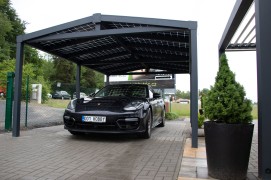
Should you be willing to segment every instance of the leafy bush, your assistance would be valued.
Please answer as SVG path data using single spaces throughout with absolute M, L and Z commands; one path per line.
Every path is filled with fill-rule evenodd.
M 199 114 L 198 117 L 198 128 L 202 128 L 202 127 L 204 123 L 205 118 L 204 115 Z
M 178 118 L 178 115 L 174 113 L 170 112 L 168 112 L 165 114 L 165 118 L 168 120 L 173 120 Z
M 219 70 L 216 77 L 214 86 L 211 89 L 206 95 L 203 100 L 204 104 L 204 113 L 206 117 L 212 121 L 214 120 L 221 121 L 227 123 L 251 123 L 252 119 L 251 113 L 252 109 L 252 105 L 251 100 L 246 99 L 245 96 L 246 94 L 243 86 L 236 82 L 235 78 L 235 74 L 230 70 L 227 59 L 224 53 L 220 58 L 220 65 Z

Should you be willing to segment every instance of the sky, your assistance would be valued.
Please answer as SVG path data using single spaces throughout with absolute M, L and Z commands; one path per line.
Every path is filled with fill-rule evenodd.
M 214 85 L 216 74 L 218 70 L 218 45 L 236 0 L 147 0 L 138 0 L 134 1 L 122 0 L 78 0 L 80 1 L 71 0 L 11 0 L 12 6 L 16 11 L 20 19 L 27 22 L 26 31 L 28 33 L 86 17 L 91 16 L 96 13 L 111 15 L 129 16 L 155 18 L 179 20 L 184 21 L 198 21 L 197 35 L 198 61 L 198 89 L 206 88 L 210 89 L 210 85 Z M 226 52 L 231 70 L 236 74 L 236 80 L 244 86 L 248 98 L 257 103 L 257 86 L 256 63 L 256 52 Z M 190 75 L 176 75 L 176 89 L 186 91 L 190 90 Z

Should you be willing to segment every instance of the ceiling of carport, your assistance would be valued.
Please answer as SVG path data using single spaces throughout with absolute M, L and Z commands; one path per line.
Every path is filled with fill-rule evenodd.
M 186 73 L 190 73 L 190 63 L 191 65 L 190 50 L 191 45 L 190 32 L 191 29 L 196 29 L 196 22 L 190 21 L 181 21 L 158 19 L 131 17 L 102 15 L 100 14 L 95 14 L 92 16 L 60 25 L 32 33 L 28 34 L 22 36 L 22 41 L 31 46 L 46 52 L 66 59 L 80 65 L 88 67 L 107 75 L 128 74 L 133 74 L 135 70 L 146 69 L 150 74 L 149 69 L 157 69 L 164 70 L 164 73 L 181 74 Z

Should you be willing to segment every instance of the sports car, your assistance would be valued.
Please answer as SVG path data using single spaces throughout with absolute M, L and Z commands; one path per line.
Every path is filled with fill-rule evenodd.
M 150 138 L 152 129 L 157 126 L 165 127 L 165 104 L 160 94 L 155 92 L 150 85 L 132 84 L 107 85 L 95 94 L 91 96 L 78 99 L 72 99 L 65 110 L 63 117 L 64 121 L 64 128 L 74 135 L 79 135 L 87 133 L 135 133 L 144 138 Z

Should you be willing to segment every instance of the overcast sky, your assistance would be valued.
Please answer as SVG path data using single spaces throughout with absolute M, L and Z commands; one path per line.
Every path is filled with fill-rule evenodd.
M 115 15 L 158 18 L 180 20 L 186 21 L 190 20 L 198 22 L 198 76 L 198 81 L 199 89 L 208 88 L 213 85 L 218 68 L 218 45 L 231 12 L 236 0 L 148 0 L 138 0 L 134 1 L 122 0 L 80 0 L 78 1 L 70 0 L 11 0 L 12 5 L 15 9 L 21 19 L 27 22 L 26 33 L 32 32 L 74 20 L 93 15 L 95 13 L 99 13 L 109 15 Z M 237 81 L 241 83 L 245 88 L 248 98 L 257 102 L 257 88 L 256 65 L 256 52 L 235 52 L 233 53 L 227 53 L 231 69 L 235 72 Z M 189 75 L 177 75 L 176 84 L 176 88 L 185 91 L 190 91 Z

